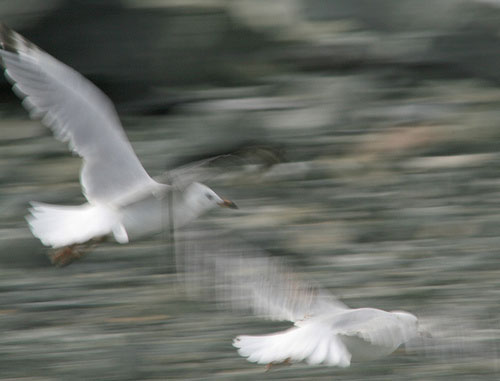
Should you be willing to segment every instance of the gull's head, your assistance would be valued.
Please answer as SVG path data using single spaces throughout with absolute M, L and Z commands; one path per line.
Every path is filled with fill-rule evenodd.
M 418 320 L 416 316 L 410 313 L 403 311 L 392 311 L 393 314 L 401 321 L 410 326 L 415 326 L 416 328 L 418 324 Z
M 403 311 L 391 311 L 397 318 L 399 320 L 404 323 L 409 331 L 407 331 L 410 335 L 410 339 L 417 337 L 426 338 L 432 338 L 432 335 L 428 329 L 422 327 L 420 323 L 421 323 L 416 316 L 410 313 Z
M 207 211 L 215 207 L 225 207 L 233 209 L 237 209 L 238 208 L 234 202 L 227 200 L 222 198 L 218 195 L 211 189 L 205 185 L 200 183 L 195 182 L 188 187 L 185 192 L 185 198 L 188 204 L 200 212 Z

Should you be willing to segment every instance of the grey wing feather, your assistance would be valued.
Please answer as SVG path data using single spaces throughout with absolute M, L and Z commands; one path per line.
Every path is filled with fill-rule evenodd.
M 243 175 L 247 180 L 250 175 L 256 175 L 261 174 L 272 166 L 280 161 L 280 153 L 276 153 L 277 150 L 272 147 L 249 145 L 240 148 L 230 153 L 225 153 L 199 160 L 177 167 L 166 172 L 155 179 L 160 182 L 170 184 L 176 188 L 182 190 L 194 182 L 204 182 L 208 180 L 232 178 Z
M 327 292 L 310 283 L 304 281 L 297 275 L 291 272 L 282 259 L 270 257 L 264 250 L 255 247 L 227 233 L 214 231 L 196 231 L 192 230 L 184 233 L 183 245 L 178 244 L 181 248 L 182 254 L 179 259 L 180 267 L 189 281 L 191 274 L 195 274 L 197 280 L 210 277 L 216 292 L 216 298 L 218 302 L 237 310 L 250 310 L 258 316 L 272 320 L 297 321 L 319 314 L 347 309 L 345 305 Z M 200 276 L 205 271 L 205 276 Z
M 95 86 L 78 73 L 46 53 L 14 31 L 0 24 L 0 55 L 6 76 L 14 85 L 13 90 L 23 101 L 23 105 L 33 118 L 42 118 L 42 122 L 52 129 L 57 138 L 69 144 L 71 149 L 83 158 L 83 166 L 81 174 L 81 182 L 84 193 L 90 201 L 110 201 L 128 191 L 133 191 L 144 186 L 156 184 L 149 176 L 136 156 L 122 128 L 115 110 L 110 100 Z
M 201 182 L 201 183 L 218 176 L 225 172 L 220 168 L 209 167 L 210 163 L 220 158 L 218 156 L 216 157 L 199 161 L 170 170 L 155 178 L 158 182 L 167 183 L 179 190 L 183 190 L 194 182 Z

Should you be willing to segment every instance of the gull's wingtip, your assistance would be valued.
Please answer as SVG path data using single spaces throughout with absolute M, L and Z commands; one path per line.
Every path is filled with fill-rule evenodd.
M 42 50 L 18 33 L 12 29 L 7 26 L 4 22 L 0 21 L 0 49 L 6 51 L 17 54 L 22 53 L 27 53 L 34 50 Z
M 4 50 L 15 52 L 14 45 L 13 41 L 14 39 L 13 34 L 13 30 L 8 27 L 3 21 L 0 21 L 0 47 Z

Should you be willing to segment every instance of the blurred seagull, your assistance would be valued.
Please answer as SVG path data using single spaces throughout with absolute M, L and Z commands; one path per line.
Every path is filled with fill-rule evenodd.
M 313 308 L 310 313 L 299 320 L 293 320 L 295 326 L 285 331 L 259 336 L 250 336 L 242 335 L 235 338 L 232 344 L 238 349 L 238 353 L 249 361 L 270 366 L 274 364 L 285 364 L 303 361 L 310 365 L 318 365 L 322 364 L 330 366 L 348 367 L 354 361 L 373 360 L 391 354 L 403 344 L 410 340 L 420 336 L 417 317 L 407 312 L 399 311 L 388 312 L 374 308 L 342 309 L 332 305 L 330 312 L 326 309 L 317 314 Z
M 249 361 L 265 365 L 289 364 L 303 361 L 308 364 L 347 367 L 354 361 L 362 361 L 376 359 L 390 354 L 409 341 L 416 343 L 427 333 L 420 330 L 417 317 L 410 313 L 401 311 L 388 312 L 373 308 L 351 309 L 325 290 L 310 282 L 304 281 L 285 264 L 283 259 L 272 257 L 263 250 L 236 238 L 234 233 L 228 234 L 221 232 L 201 230 L 200 232 L 188 232 L 185 241 L 186 248 L 182 256 L 187 287 L 196 287 L 203 291 L 212 288 L 216 291 L 216 299 L 221 307 L 248 312 L 269 320 L 294 322 L 294 327 L 284 331 L 258 336 L 240 335 L 234 339 L 233 344 L 238 349 L 238 353 Z M 199 288 L 195 283 L 202 281 Z M 214 287 L 205 287 L 211 283 Z
M 266 269 L 260 268 L 260 276 L 252 283 L 248 275 L 241 275 L 242 281 L 251 285 L 240 287 L 232 299 L 241 302 L 246 299 L 246 303 L 252 306 L 254 313 L 272 320 L 282 320 L 294 322 L 294 327 L 284 331 L 265 335 L 252 336 L 242 335 L 235 338 L 232 344 L 238 349 L 238 353 L 249 361 L 261 364 L 267 364 L 268 368 L 275 364 L 288 364 L 304 361 L 309 364 L 348 367 L 352 361 L 362 361 L 375 359 L 388 355 L 410 340 L 420 336 L 417 318 L 412 314 L 401 311 L 388 312 L 372 308 L 351 309 L 324 290 L 301 281 L 292 272 L 273 263 L 272 259 L 252 259 L 266 265 Z M 259 268 L 258 264 L 253 264 L 253 268 Z M 233 280 L 232 287 L 239 281 Z M 231 269 L 232 274 L 239 272 Z
M 233 292 L 233 299 L 251 305 L 255 313 L 273 320 L 287 320 L 294 323 L 294 327 L 287 330 L 271 334 L 254 336 L 242 335 L 235 338 L 232 344 L 238 349 L 238 353 L 249 361 L 261 364 L 266 364 L 268 368 L 275 364 L 288 364 L 304 361 L 310 365 L 321 365 L 347 367 L 354 361 L 362 361 L 376 359 L 390 354 L 410 340 L 420 337 L 417 318 L 411 313 L 400 311 L 387 312 L 379 309 L 369 308 L 351 309 L 324 290 L 301 281 L 293 274 L 273 263 L 271 259 L 257 259 L 262 264 L 266 263 L 266 269 L 259 268 L 260 275 L 253 284 L 247 274 L 242 276 L 242 281 L 248 284 Z M 254 262 L 254 268 L 261 267 Z M 237 281 L 232 281 L 233 288 Z
M 138 237 L 161 231 L 165 225 L 163 201 L 168 192 L 176 190 L 173 186 L 157 182 L 148 175 L 135 154 L 124 132 L 112 102 L 94 85 L 74 70 L 60 62 L 14 31 L 0 23 L 0 58 L 6 77 L 13 85 L 13 91 L 22 99 L 22 103 L 32 118 L 40 118 L 44 124 L 52 129 L 57 139 L 69 143 L 70 149 L 83 158 L 80 180 L 83 193 L 88 202 L 78 206 L 63 206 L 32 202 L 31 214 L 27 218 L 32 233 L 45 245 L 58 249 L 53 257 L 55 263 L 64 264 L 79 256 L 79 246 L 94 239 L 110 235 L 119 243 L 127 243 L 131 237 Z M 175 198 L 170 208 L 176 227 L 184 225 L 216 206 L 236 208 L 235 203 L 223 199 L 205 185 L 194 182 L 181 191 Z

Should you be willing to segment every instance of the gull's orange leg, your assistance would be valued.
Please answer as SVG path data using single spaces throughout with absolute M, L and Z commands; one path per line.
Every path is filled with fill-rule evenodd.
M 106 241 L 107 237 L 105 236 L 88 242 L 83 244 L 75 244 L 71 245 L 51 251 L 48 255 L 50 260 L 52 264 L 58 267 L 62 267 L 66 266 L 70 264 L 74 261 L 81 258 L 91 250 L 99 243 Z

